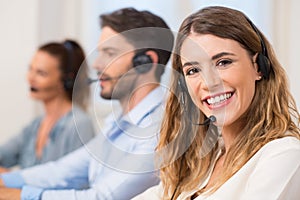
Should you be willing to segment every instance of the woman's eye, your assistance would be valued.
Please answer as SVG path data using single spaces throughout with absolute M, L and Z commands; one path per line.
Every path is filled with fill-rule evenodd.
M 185 74 L 187 75 L 185 76 L 190 76 L 195 74 L 199 72 L 201 70 L 198 68 L 191 68 L 187 70 Z
M 37 73 L 38 74 L 41 76 L 45 77 L 49 74 L 48 73 L 44 71 L 38 70 Z
M 221 60 L 217 62 L 216 66 L 222 67 L 226 67 L 226 66 L 231 64 L 233 62 L 230 60 Z

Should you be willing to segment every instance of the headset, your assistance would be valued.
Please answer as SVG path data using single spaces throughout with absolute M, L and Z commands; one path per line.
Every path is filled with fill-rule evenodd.
M 152 67 L 153 63 L 152 57 L 144 53 L 147 51 L 143 51 L 135 54 L 132 60 L 133 67 L 136 73 L 138 74 L 144 74 L 150 71 Z M 117 76 L 113 77 L 102 78 L 100 79 L 94 79 L 88 78 L 87 83 L 88 84 L 90 84 L 99 81 L 106 81 L 110 80 L 119 79 L 124 75 L 127 73 Z M 134 73 L 129 73 L 126 75 L 131 75 L 136 74 Z
M 144 74 L 150 71 L 152 67 L 153 63 L 153 61 L 151 57 L 148 55 L 144 53 L 147 51 L 141 51 L 143 52 L 136 53 L 132 60 L 133 66 L 133 67 L 138 74 Z
M 74 74 L 72 70 L 73 62 L 73 46 L 71 42 L 69 41 L 65 41 L 63 44 L 63 45 L 67 51 L 68 55 L 67 64 L 67 70 L 64 72 L 63 81 L 64 88 L 66 91 L 71 90 L 73 89 L 74 83 Z
M 258 64 L 259 69 L 258 69 L 262 74 L 263 78 L 268 79 L 270 74 L 271 68 L 270 62 L 268 57 L 268 53 L 267 50 L 266 45 L 258 29 L 252 21 L 246 16 L 245 17 L 246 19 L 251 26 L 253 30 L 254 30 L 256 34 L 259 38 L 261 44 L 262 52 L 259 52 L 256 59 L 256 63 Z

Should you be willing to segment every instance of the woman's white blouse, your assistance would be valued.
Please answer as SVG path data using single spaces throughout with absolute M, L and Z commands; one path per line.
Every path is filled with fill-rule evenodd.
M 300 141 L 293 137 L 284 137 L 286 138 L 277 139 L 270 142 L 261 148 L 243 167 L 219 188 L 218 190 L 211 194 L 207 195 L 203 194 L 197 197 L 195 200 L 300 200 Z M 149 189 L 140 195 L 135 197 L 134 200 L 150 200 L 161 199 L 162 195 L 162 183 Z M 201 189 L 205 185 L 201 185 L 193 191 L 185 192 L 180 195 L 176 200 L 185 200 L 190 198 L 197 190 Z

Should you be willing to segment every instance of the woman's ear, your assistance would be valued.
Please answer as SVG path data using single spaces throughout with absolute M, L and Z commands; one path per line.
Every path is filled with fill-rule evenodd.
M 252 58 L 252 62 L 255 69 L 256 75 L 256 80 L 261 80 L 262 78 L 262 74 L 260 70 L 260 67 L 256 61 L 257 59 L 258 53 L 256 53 Z

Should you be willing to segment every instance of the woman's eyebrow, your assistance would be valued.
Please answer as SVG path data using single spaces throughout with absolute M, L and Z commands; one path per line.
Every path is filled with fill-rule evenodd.
M 229 55 L 235 56 L 235 54 L 234 53 L 224 52 L 220 52 L 222 53 L 219 53 L 211 57 L 213 58 L 210 59 L 215 60 L 219 58 L 227 55 Z
M 183 67 L 181 68 L 185 68 L 187 66 L 195 65 L 199 65 L 199 62 L 195 61 L 190 61 L 192 62 L 188 62 L 184 63 Z

